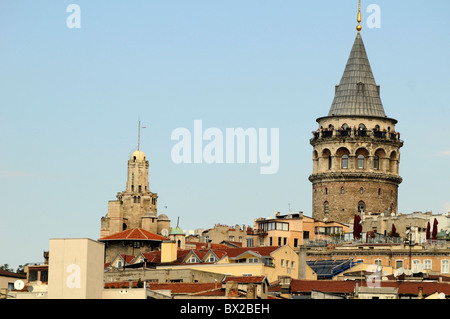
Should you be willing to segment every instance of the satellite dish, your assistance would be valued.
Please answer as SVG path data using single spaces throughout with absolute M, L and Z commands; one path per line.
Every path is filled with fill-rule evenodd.
M 33 291 L 33 287 L 32 286 L 28 286 L 27 288 L 28 292 L 32 292 Z
M 165 237 L 168 237 L 169 232 L 168 231 L 168 230 L 164 228 L 164 229 L 161 230 L 161 235 Z
M 446 295 L 443 293 L 439 293 L 438 298 L 441 299 L 445 299 Z
M 19 291 L 23 289 L 25 285 L 23 281 L 21 280 L 16 280 L 14 283 L 14 288 L 15 290 L 19 290 Z

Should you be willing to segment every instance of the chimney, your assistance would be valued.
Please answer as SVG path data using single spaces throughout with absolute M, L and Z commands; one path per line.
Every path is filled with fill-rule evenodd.
M 175 241 L 171 240 L 166 240 L 168 241 L 163 241 L 161 244 L 161 263 L 169 263 L 174 261 L 177 260 L 177 245 Z
M 207 240 L 207 248 L 210 249 L 211 249 L 211 244 L 212 240 Z
M 229 297 L 233 298 L 237 298 L 238 294 L 238 283 L 234 281 L 230 281 L 226 283 L 226 296 Z
M 246 296 L 247 299 L 256 299 L 256 285 L 254 284 L 248 284 Z
M 418 299 L 423 299 L 423 287 L 419 287 L 418 290 Z
M 306 260 L 306 247 L 303 245 L 301 245 L 300 248 L 298 260 L 298 279 L 306 279 L 306 265 L 307 267 Z
M 292 278 L 288 276 L 281 276 L 283 277 L 279 277 L 281 290 L 281 294 L 284 295 L 289 295 L 291 292 L 291 284 Z

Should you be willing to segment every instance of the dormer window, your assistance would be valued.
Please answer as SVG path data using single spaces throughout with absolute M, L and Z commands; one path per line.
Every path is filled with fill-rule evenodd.
M 365 84 L 361 82 L 358 82 L 357 85 L 357 92 L 359 93 L 363 93 L 364 91 Z

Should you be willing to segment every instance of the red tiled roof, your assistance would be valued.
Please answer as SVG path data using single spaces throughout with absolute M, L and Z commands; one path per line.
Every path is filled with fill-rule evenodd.
M 224 280 L 225 284 L 227 282 L 233 281 L 239 283 L 262 283 L 265 279 L 267 277 L 263 276 L 226 276 L 226 278 Z
M 350 293 L 354 292 L 355 286 L 355 281 L 325 280 L 292 280 L 291 285 L 291 291 L 294 293 L 310 292 L 313 290 L 324 292 L 345 293 Z M 385 281 L 381 281 L 381 287 L 391 287 L 398 288 L 398 294 L 406 294 L 417 295 L 420 287 L 423 289 L 423 295 L 429 295 L 438 292 L 450 295 L 450 283 L 428 282 L 419 282 Z M 276 285 L 270 288 L 270 291 L 280 291 L 282 286 Z M 367 287 L 365 282 L 359 282 L 359 286 Z
M 190 294 L 204 292 L 220 288 L 222 288 L 222 284 L 219 282 L 215 283 L 150 283 L 149 285 L 151 290 L 171 290 L 171 294 Z
M 251 251 L 262 256 L 268 256 L 276 250 L 280 248 L 282 246 L 269 246 L 265 247 L 252 247 L 234 248 L 230 248 L 226 249 L 227 255 L 232 258 L 235 257 L 239 256 L 250 251 Z
M 124 260 L 128 265 L 129 263 L 136 257 L 132 255 L 120 254 L 120 255 Z
M 99 239 L 99 241 L 110 240 L 143 240 L 160 241 L 164 241 L 169 239 L 165 237 L 145 230 L 141 228 L 132 228 L 109 236 L 107 236 Z
M 22 279 L 26 278 L 26 275 L 22 274 L 19 274 L 12 272 L 6 270 L 0 269 L 0 277 L 5 277 L 22 278 Z
M 206 249 L 208 248 L 208 244 L 207 243 L 197 242 L 186 242 L 186 244 L 195 245 L 196 247 L 196 249 Z M 211 243 L 211 248 L 214 249 L 225 249 L 229 248 L 229 246 L 222 244 L 217 244 Z

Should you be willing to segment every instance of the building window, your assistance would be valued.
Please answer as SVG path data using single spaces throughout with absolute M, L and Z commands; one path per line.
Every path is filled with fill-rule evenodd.
M 444 274 L 448 274 L 450 273 L 449 264 L 449 260 L 445 259 L 443 260 L 441 260 L 441 273 Z
M 432 260 L 428 259 L 426 260 L 424 260 L 424 269 L 427 270 L 431 270 L 432 268 Z
M 374 168 L 375 170 L 379 170 L 379 156 L 374 156 L 374 160 L 373 165 L 374 163 Z
M 412 270 L 415 274 L 416 273 L 420 271 L 420 267 L 421 263 L 420 260 L 416 260 L 418 259 L 412 261 L 413 264 L 412 266 Z
M 328 169 L 331 170 L 332 168 L 332 159 L 331 155 L 329 155 L 328 160 Z
M 341 187 L 341 194 L 344 194 L 345 192 L 345 191 L 344 187 Z
M 348 169 L 348 159 L 349 159 L 348 155 L 343 155 L 341 161 L 341 168 L 344 169 Z
M 279 246 L 283 245 L 281 244 L 282 242 L 282 238 L 280 237 L 278 237 L 278 246 Z
M 324 204 L 324 213 L 327 214 L 329 213 L 329 204 L 330 203 L 326 202 Z
M 361 200 L 358 204 L 358 212 L 360 213 L 364 213 L 365 211 L 365 203 L 362 201 Z
M 325 194 L 328 195 L 328 188 L 325 188 Z
M 273 238 L 271 237 L 269 237 L 269 246 L 272 246 L 273 244 Z
M 396 260 L 396 268 L 399 269 L 397 268 L 402 268 L 403 266 L 403 261 L 401 260 Z
M 294 248 L 297 248 L 298 246 L 298 240 L 296 237 L 294 240 Z
M 364 190 L 364 189 L 362 186 L 360 189 L 360 194 L 363 194 Z
M 363 155 L 359 155 L 358 158 L 358 169 L 364 169 L 364 157 Z
M 380 197 L 381 193 L 381 188 L 379 188 L 378 190 L 378 194 Z

